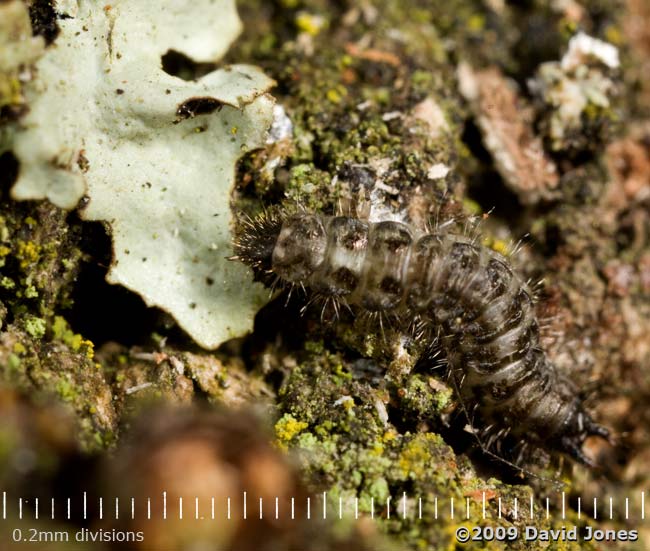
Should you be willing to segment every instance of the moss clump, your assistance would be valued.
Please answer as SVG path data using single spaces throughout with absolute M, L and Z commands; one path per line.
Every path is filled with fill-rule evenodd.
M 324 205 L 323 198 L 316 192 L 330 187 L 331 179 L 330 175 L 326 172 L 315 168 L 312 163 L 305 163 L 294 166 L 291 170 L 290 176 L 285 195 L 296 203 L 300 204 L 313 211 L 317 211 L 322 210 Z M 337 194 L 335 189 L 329 189 L 333 196 Z
M 321 353 L 305 352 L 304 361 L 292 369 L 280 390 L 279 401 L 279 420 L 276 425 L 276 433 L 282 443 L 298 456 L 312 491 L 326 491 L 333 507 L 338 507 L 339 498 L 349 504 L 357 497 L 359 512 L 370 514 L 372 510 L 383 531 L 395 536 L 403 547 L 418 549 L 440 549 L 455 544 L 454 532 L 462 520 L 449 519 L 447 515 L 435 519 L 435 498 L 440 499 L 440 509 L 449 507 L 451 497 L 457 504 L 457 518 L 468 497 L 476 508 L 484 491 L 489 497 L 487 504 L 487 520 L 472 520 L 492 527 L 496 522 L 505 526 L 530 524 L 547 529 L 550 525 L 542 513 L 531 519 L 498 518 L 496 498 L 511 502 L 515 497 L 525 504 L 531 491 L 525 487 L 511 487 L 494 480 L 484 481 L 474 473 L 466 458 L 457 456 L 438 434 L 424 430 L 412 432 L 392 425 L 392 415 L 384 417 L 378 404 L 393 400 L 398 403 L 398 386 L 387 395 L 376 383 L 366 379 L 338 354 L 326 351 Z M 410 514 L 404 519 L 401 514 L 401 501 L 404 491 L 408 493 Z M 412 497 L 422 497 L 423 519 L 414 518 L 412 512 L 418 505 Z M 412 393 L 423 392 L 424 379 L 415 377 L 416 381 L 409 389 Z M 355 376 L 342 382 L 336 372 L 342 367 Z M 389 497 L 392 504 L 392 513 L 389 519 L 384 513 Z M 436 415 L 420 410 L 421 415 L 430 419 Z M 418 423 L 414 418 L 408 426 L 415 427 Z M 431 407 L 431 397 L 424 401 Z M 524 549 L 524 543 L 515 549 Z M 413 398 L 414 403 L 423 403 Z
M 2 266 L 2 284 L 0 290 L 0 310 L 3 314 L 3 333 L 0 348 L 1 381 L 42 398 L 54 394 L 76 414 L 79 421 L 79 440 L 90 450 L 97 446 L 97 433 L 102 434 L 102 443 L 108 442 L 116 427 L 111 395 L 102 374 L 92 361 L 93 345 L 70 330 L 60 313 L 72 303 L 72 289 L 82 261 L 80 226 L 66 219 L 66 213 L 47 203 L 15 203 L 4 197 L 0 200 L 0 260 Z M 4 156 L 0 161 L 3 169 L 0 173 L 3 180 L 12 178 L 11 162 Z M 7 190 L 11 181 L 3 181 L 3 188 Z
M 308 423 L 298 421 L 290 414 L 285 414 L 275 423 L 275 433 L 280 446 L 286 449 L 287 445 L 303 430 L 308 427 Z
M 429 178 L 428 169 L 435 165 L 455 166 L 460 139 L 459 119 L 452 114 L 460 108 L 451 91 L 455 86 L 453 74 L 445 63 L 441 40 L 433 29 L 433 17 L 425 13 L 432 8 L 421 6 L 426 21 L 413 24 L 411 11 L 408 18 L 389 1 L 381 6 L 382 17 L 370 25 L 361 18 L 350 28 L 341 25 L 338 9 L 328 5 L 327 17 L 339 22 L 335 31 L 325 26 L 317 33 L 298 31 L 291 25 L 286 30 L 290 36 L 269 53 L 258 48 L 265 36 L 256 36 L 254 29 L 268 29 L 268 22 L 250 23 L 251 33 L 232 50 L 232 57 L 250 56 L 281 84 L 275 93 L 293 124 L 293 147 L 286 148 L 278 155 L 278 146 L 254 155 L 255 160 L 247 162 L 247 169 L 252 169 L 243 180 L 256 182 L 256 198 L 266 204 L 277 201 L 279 195 L 290 203 L 303 205 L 312 210 L 331 213 L 373 202 L 373 208 L 408 209 L 412 201 L 426 199 L 433 205 L 458 187 L 459 181 L 452 171 L 441 179 Z M 254 19 L 262 7 L 257 1 L 251 0 L 240 5 L 244 16 Z M 418 37 L 405 31 L 406 46 L 387 38 L 394 27 L 418 33 Z M 376 39 L 370 47 L 360 49 L 354 45 L 358 38 L 369 31 Z M 322 6 L 300 3 L 301 13 L 323 13 Z M 265 160 L 273 160 L 274 185 L 270 185 Z M 305 34 L 314 45 L 314 49 L 301 47 Z M 427 119 L 429 105 L 435 105 L 435 117 Z M 344 35 L 332 40 L 330 32 Z M 426 43 L 419 36 L 425 27 Z
M 15 354 L 9 354 L 8 359 L 7 357 L 6 368 L 10 371 L 18 371 L 21 367 L 21 360 L 19 356 Z
M 0 202 L 0 264 L 2 268 L 2 279 L 0 283 L 0 300 L 7 308 L 11 320 L 23 322 L 31 334 L 43 336 L 44 330 L 53 320 L 56 308 L 70 306 L 72 284 L 78 273 L 82 255 L 79 245 L 80 235 L 80 226 L 67 224 L 66 213 L 47 203 L 31 204 L 15 203 L 3 198 Z M 4 186 L 10 186 L 13 168 L 9 159 L 3 156 L 0 161 L 3 172 Z M 45 324 L 37 322 L 32 318 L 40 318 Z
M 26 332 L 34 339 L 41 339 L 45 335 L 46 329 L 46 323 L 44 319 L 33 316 L 25 318 L 24 324 Z
M 431 433 L 427 433 L 417 435 L 405 444 L 400 453 L 397 464 L 402 473 L 402 477 L 416 479 L 425 476 L 429 470 L 429 466 L 433 458 L 431 455 L 435 448 L 430 445 L 441 445 L 443 443 L 440 437 Z
M 324 17 L 303 11 L 297 13 L 295 20 L 295 25 L 299 31 L 308 33 L 310 35 L 315 36 L 320 33 L 323 29 L 327 28 L 328 22 Z
M 94 344 L 89 339 L 84 339 L 82 335 L 74 333 L 70 328 L 66 320 L 61 316 L 55 316 L 51 330 L 53 339 L 60 341 L 68 346 L 73 352 L 82 352 L 89 359 L 94 359 Z
M 61 399 L 65 402 L 72 402 L 79 398 L 78 390 L 70 379 L 66 377 L 58 380 L 55 387 L 57 393 Z
M 402 421 L 414 423 L 428 421 L 435 425 L 441 414 L 453 404 L 453 393 L 451 389 L 432 377 L 419 374 L 415 374 L 407 377 L 402 385 L 396 385 L 394 391 L 399 401 L 399 415 Z

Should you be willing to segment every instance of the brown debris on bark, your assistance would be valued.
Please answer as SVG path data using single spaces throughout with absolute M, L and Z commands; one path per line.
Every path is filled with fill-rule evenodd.
M 531 112 L 523 103 L 508 81 L 498 69 L 494 67 L 482 70 L 475 70 L 466 64 L 460 64 L 458 71 L 458 77 L 461 94 L 469 101 L 477 123 L 482 132 L 485 146 L 493 156 L 496 167 L 506 183 L 518 196 L 523 204 L 532 204 L 555 197 L 555 191 L 560 181 L 555 164 L 545 155 L 542 142 L 533 132 Z

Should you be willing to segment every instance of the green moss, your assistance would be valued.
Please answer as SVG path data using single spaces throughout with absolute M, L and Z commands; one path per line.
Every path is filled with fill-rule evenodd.
M 28 241 L 18 240 L 17 243 L 16 256 L 20 263 L 21 268 L 25 269 L 37 263 L 41 259 L 42 246 L 34 241 Z
M 14 353 L 19 355 L 24 354 L 27 350 L 23 344 L 19 342 L 16 342 L 13 346 L 13 351 Z
M 0 282 L 0 288 L 3 292 L 2 300 L 16 322 L 25 327 L 29 335 L 37 339 L 43 338 L 45 329 L 50 322 L 57 306 L 69 306 L 71 285 L 75 278 L 81 253 L 77 245 L 78 231 L 67 222 L 65 213 L 46 203 L 15 203 L 5 199 L 0 202 L 0 261 L 3 273 Z M 10 176 L 10 171 L 3 166 L 0 179 Z
M 398 465 L 401 470 L 404 477 L 419 478 L 426 474 L 430 467 L 432 457 L 431 455 L 430 442 L 440 443 L 439 436 L 429 433 L 422 435 L 418 435 L 406 444 L 399 456 Z
M 319 355 L 325 352 L 325 349 L 323 340 L 309 340 L 305 342 L 304 347 L 305 351 L 311 354 L 315 355 Z
M 325 27 L 326 29 L 328 23 L 326 19 L 320 16 L 305 12 L 300 12 L 296 15 L 295 22 L 296 26 L 300 31 L 308 33 L 310 35 L 315 36 L 321 32 Z
M 464 503 L 465 497 L 488 490 L 507 501 L 517 497 L 523 504 L 531 491 L 525 487 L 510 487 L 493 480 L 487 482 L 474 475 L 468 460 L 457 457 L 438 434 L 431 432 L 417 432 L 417 428 L 425 418 L 429 426 L 434 426 L 451 396 L 445 389 L 433 390 L 427 377 L 416 375 L 407 378 L 404 386 L 389 386 L 393 405 L 409 412 L 403 423 L 413 428 L 413 432 L 398 430 L 389 423 L 385 426 L 375 410 L 380 394 L 375 383 L 356 378 L 341 379 L 336 371 L 354 372 L 341 355 L 322 347 L 319 340 L 319 346 L 305 345 L 305 359 L 289 373 L 281 391 L 279 405 L 281 417 L 276 429 L 279 439 L 299 458 L 307 481 L 317 481 L 319 491 L 326 490 L 336 507 L 340 496 L 347 501 L 358 497 L 359 511 L 370 513 L 372 503 L 376 515 L 385 507 L 386 499 L 392 496 L 394 505 L 403 491 L 423 497 L 423 520 L 404 519 L 397 516 L 376 518 L 383 531 L 397 536 L 405 548 L 444 548 L 455 541 L 454 532 L 457 522 L 446 519 L 434 520 L 433 497 Z M 493 525 L 497 515 L 492 502 L 488 508 L 487 524 Z M 549 528 L 549 523 L 541 516 L 533 521 L 536 526 Z M 510 521 L 502 520 L 507 527 Z
M 497 252 L 506 257 L 510 255 L 512 250 L 512 246 L 507 242 L 489 235 L 483 236 L 482 243 L 483 245 Z
M 485 17 L 481 14 L 474 14 L 468 18 L 468 30 L 475 32 L 480 32 L 484 29 L 486 25 L 486 21 Z
M 300 204 L 313 211 L 323 210 L 324 203 L 320 190 L 329 185 L 330 181 L 330 177 L 327 172 L 317 169 L 311 164 L 301 164 L 291 168 L 290 177 L 285 194 L 297 204 Z
M 449 406 L 452 394 L 451 390 L 446 388 L 441 383 L 439 389 L 435 391 L 430 382 L 431 378 L 427 376 L 423 376 L 418 374 L 408 378 L 404 386 L 396 390 L 400 400 L 400 405 L 404 418 L 409 418 L 425 419 L 429 417 L 440 415 L 445 408 Z
M 38 298 L 39 294 L 35 287 L 34 286 L 30 284 L 26 284 L 23 292 L 23 296 L 28 299 L 37 298 Z
M 61 316 L 55 316 L 52 326 L 52 336 L 54 340 L 57 340 L 62 342 L 75 352 L 83 352 L 89 360 L 94 358 L 94 346 L 92 342 L 84 338 L 79 334 L 75 334 L 70 328 L 66 320 Z
M 65 319 L 60 316 L 55 316 L 54 322 L 52 325 L 52 331 L 54 339 L 63 341 L 77 351 L 81 344 L 82 339 L 81 335 L 75 335 L 70 329 Z
M 56 384 L 55 390 L 60 397 L 64 402 L 71 402 L 76 401 L 79 396 L 79 391 L 72 382 L 68 379 L 59 379 Z
M 275 434 L 281 446 L 285 447 L 290 442 L 302 431 L 308 426 L 308 423 L 296 420 L 291 414 L 286 414 L 281 417 L 275 425 Z
M 8 358 L 7 365 L 7 367 L 11 370 L 16 371 L 20 369 L 22 363 L 20 357 L 15 354 L 10 354 Z
M 352 380 L 352 373 L 346 370 L 346 369 L 342 363 L 337 363 L 334 367 L 332 374 L 333 375 L 332 380 L 339 386 L 344 385 L 348 381 Z M 348 400 L 344 402 L 347 408 L 352 407 L 354 403 Z
M 32 316 L 26 319 L 24 323 L 25 329 L 30 336 L 36 339 L 41 339 L 45 335 L 46 329 L 46 323 L 44 319 L 39 318 Z
M 309 451 L 317 451 L 319 444 L 319 442 L 315 434 L 307 433 L 301 433 L 296 438 L 296 447 L 302 450 Z M 307 427 L 306 424 L 303 429 Z
M 436 392 L 434 402 L 434 410 L 438 413 L 442 413 L 448 410 L 454 399 L 453 396 L 453 391 L 450 387 L 445 390 L 441 390 Z

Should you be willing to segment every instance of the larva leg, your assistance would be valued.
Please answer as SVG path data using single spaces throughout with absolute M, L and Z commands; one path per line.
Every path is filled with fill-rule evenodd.
M 607 440 L 610 444 L 615 445 L 615 439 L 609 430 L 605 427 L 596 423 L 590 419 L 588 419 L 585 429 L 588 436 L 597 436 Z
M 595 470 L 598 466 L 595 462 L 582 451 L 581 445 L 572 439 L 563 439 L 562 444 L 562 448 L 565 453 L 581 464 L 591 468 Z

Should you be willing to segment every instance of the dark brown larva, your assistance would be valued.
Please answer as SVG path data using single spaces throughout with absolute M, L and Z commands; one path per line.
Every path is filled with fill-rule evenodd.
M 249 222 L 235 244 L 236 256 L 268 280 L 275 278 L 284 284 L 304 286 L 310 292 L 344 301 L 362 311 L 388 314 L 406 322 L 418 317 L 437 335 L 446 354 L 451 380 L 469 418 L 477 424 L 487 447 L 509 435 L 527 445 L 555 449 L 590 467 L 594 462 L 581 451 L 584 440 L 591 435 L 609 438 L 608 430 L 595 423 L 587 413 L 573 383 L 560 375 L 539 345 L 539 330 L 530 289 L 508 264 L 506 258 L 465 236 L 443 233 L 422 234 L 399 222 L 368 223 L 349 217 L 327 217 L 304 213 L 282 216 L 264 216 Z

